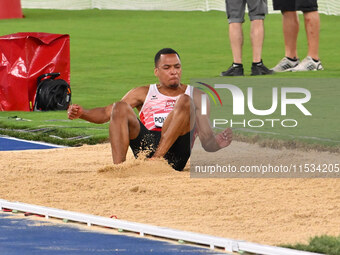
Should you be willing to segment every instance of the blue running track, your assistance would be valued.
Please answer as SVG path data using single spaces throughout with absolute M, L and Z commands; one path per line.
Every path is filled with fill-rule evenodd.
M 8 137 L 1 137 L 0 135 L 0 151 L 5 151 L 22 150 L 41 149 L 49 149 L 63 147 L 65 146 L 61 146 L 50 144 L 40 142 L 28 141 L 25 140 Z
M 56 225 L 44 225 L 39 221 L 14 217 L 7 213 L 0 213 L 0 255 L 16 255 L 20 254 L 31 255 L 55 255 L 59 254 L 68 255 L 88 255 L 92 254 L 109 255 L 121 254 L 132 255 L 152 254 L 161 255 L 174 255 L 181 254 L 186 255 L 205 254 L 209 255 L 214 254 L 222 254 L 207 249 L 199 248 L 187 245 L 178 245 L 165 242 L 121 235 L 107 234 L 99 232 L 87 231 L 72 226 Z

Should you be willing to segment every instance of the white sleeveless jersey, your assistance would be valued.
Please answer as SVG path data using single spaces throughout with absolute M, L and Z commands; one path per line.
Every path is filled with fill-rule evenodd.
M 175 97 L 167 96 L 160 93 L 158 89 L 156 84 L 150 84 L 147 96 L 139 114 L 141 121 L 148 130 L 161 131 L 163 124 L 169 113 L 173 110 L 174 106 L 180 95 Z M 191 87 L 188 85 L 186 89 L 185 94 L 191 96 Z

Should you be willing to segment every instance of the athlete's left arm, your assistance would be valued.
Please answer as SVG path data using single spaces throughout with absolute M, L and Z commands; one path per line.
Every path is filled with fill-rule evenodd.
M 142 106 L 145 100 L 146 96 L 148 92 L 148 86 L 141 86 L 143 87 L 138 87 L 131 90 L 120 100 L 124 102 L 125 102 L 131 106 L 133 108 L 135 108 L 140 109 Z
M 201 142 L 202 146 L 206 151 L 210 152 L 214 152 L 219 150 L 231 144 L 232 138 L 232 132 L 230 128 L 225 129 L 220 133 L 216 135 L 213 132 L 209 118 L 210 114 L 210 105 L 208 101 L 207 106 L 207 110 L 206 114 L 201 114 L 202 102 L 202 96 L 203 92 L 199 90 L 194 88 L 193 91 L 194 96 L 193 97 L 195 109 L 195 114 L 196 126 L 198 130 L 198 135 Z

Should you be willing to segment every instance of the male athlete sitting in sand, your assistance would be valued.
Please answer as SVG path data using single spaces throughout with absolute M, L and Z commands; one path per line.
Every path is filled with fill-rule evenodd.
M 141 151 L 148 151 L 148 157 L 156 158 L 164 157 L 175 170 L 183 170 L 190 156 L 192 145 L 189 141 L 194 141 L 194 135 L 198 135 L 202 145 L 206 151 L 213 152 L 225 147 L 231 143 L 232 137 L 231 129 L 227 129 L 215 136 L 211 128 L 208 115 L 201 115 L 201 91 L 180 83 L 182 71 L 180 57 L 176 51 L 167 47 L 159 51 L 155 56 L 155 63 L 154 74 L 159 80 L 159 84 L 153 84 L 132 89 L 118 102 L 108 106 L 87 110 L 76 104 L 71 105 L 68 110 L 68 119 L 80 118 L 91 122 L 100 124 L 110 121 L 109 134 L 114 165 L 125 161 L 129 144 L 136 158 Z M 133 107 L 139 111 L 140 120 L 136 117 Z M 194 92 L 194 99 L 190 98 Z

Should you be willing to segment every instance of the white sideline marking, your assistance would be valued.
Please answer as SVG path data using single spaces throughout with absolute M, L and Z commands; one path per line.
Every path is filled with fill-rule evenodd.
M 40 206 L 33 205 L 17 202 L 11 202 L 6 200 L 0 199 L 0 211 L 4 208 L 25 212 L 33 213 L 46 216 L 46 218 L 51 217 L 85 223 L 89 226 L 94 225 L 106 227 L 110 227 L 116 229 L 121 229 L 133 232 L 138 233 L 142 236 L 146 234 L 158 237 L 163 237 L 174 240 L 181 240 L 197 244 L 206 245 L 212 248 L 223 248 L 228 252 L 238 252 L 240 251 L 266 255 L 317 255 L 317 253 L 313 253 L 284 248 L 253 243 L 224 238 L 184 231 L 138 223 L 92 215 L 63 210 Z

